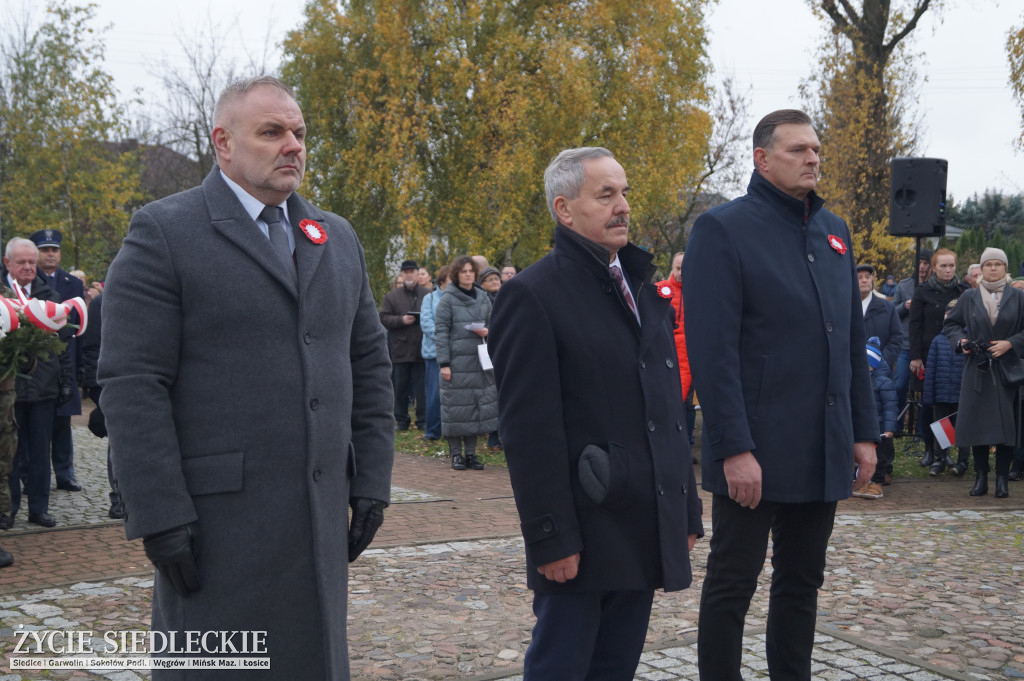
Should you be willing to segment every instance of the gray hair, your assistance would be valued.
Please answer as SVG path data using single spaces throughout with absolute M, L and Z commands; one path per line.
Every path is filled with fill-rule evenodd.
M 275 88 L 287 95 L 294 100 L 295 96 L 293 90 L 288 84 L 273 76 L 263 75 L 259 76 L 241 79 L 229 83 L 220 94 L 215 105 L 213 120 L 215 125 L 220 124 L 224 112 L 230 104 L 238 100 L 255 88 L 267 86 Z
M 38 248 L 35 243 L 28 239 L 20 237 L 12 237 L 7 243 L 5 251 L 5 257 L 9 258 L 13 256 L 14 249 L 23 246 L 28 246 L 38 253 Z
M 607 157 L 614 160 L 614 156 L 609 150 L 602 147 L 580 147 L 561 151 L 549 164 L 544 173 L 544 181 L 547 204 L 550 213 L 557 224 L 558 218 L 554 209 L 554 201 L 559 195 L 571 200 L 577 198 L 585 181 L 585 171 L 583 165 L 584 161 Z
M 973 269 L 977 268 L 979 271 L 981 268 L 981 264 L 979 263 L 974 263 L 970 265 L 969 266 L 967 271 L 969 272 Z

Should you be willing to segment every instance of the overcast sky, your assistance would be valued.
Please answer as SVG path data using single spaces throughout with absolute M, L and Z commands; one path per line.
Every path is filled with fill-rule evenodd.
M 921 155 L 949 160 L 948 192 L 958 201 L 991 187 L 1010 193 L 1024 192 L 1024 156 L 1012 146 L 1020 130 L 1020 107 L 1012 100 L 1004 45 L 1009 27 L 1024 24 L 1024 4 L 1018 0 L 945 0 L 946 7 L 937 17 L 929 13 L 914 33 L 914 51 L 922 54 L 918 69 L 928 79 L 922 86 L 919 103 L 926 128 Z M 211 22 L 225 31 L 227 45 L 243 62 L 245 53 L 261 54 L 266 43 L 278 44 L 286 31 L 301 24 L 303 3 L 298 0 L 247 0 L 240 2 L 205 0 L 170 0 L 160 3 L 134 0 L 96 0 L 99 24 L 112 26 L 105 36 L 109 69 L 123 94 L 140 87 L 150 98 L 159 94 L 145 66 L 164 60 L 181 60 L 177 35 L 197 35 L 203 25 Z M 812 55 L 822 36 L 823 25 L 810 14 L 806 0 L 719 0 L 710 14 L 710 56 L 718 77 L 731 72 L 741 87 L 752 86 L 749 129 L 761 115 L 777 108 L 800 107 L 798 85 L 816 66 Z M 23 6 L 23 0 L 0 0 L 4 9 Z

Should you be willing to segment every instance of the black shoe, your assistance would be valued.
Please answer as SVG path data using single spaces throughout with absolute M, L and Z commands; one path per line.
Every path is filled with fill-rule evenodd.
M 123 519 L 125 515 L 123 503 L 119 502 L 115 503 L 112 503 L 108 511 L 108 517 L 112 519 Z
M 1009 471 L 1008 480 L 1011 481 L 1016 481 L 1020 480 L 1022 476 L 1020 471 L 1014 470 Z
M 970 496 L 981 496 L 987 494 L 988 490 L 987 479 L 988 472 L 986 471 L 976 473 L 976 480 L 974 485 L 970 492 Z
M 994 496 L 997 498 L 1008 498 L 1008 480 L 1007 476 L 996 475 L 995 482 L 995 492 Z
M 52 516 L 47 513 L 33 514 L 30 513 L 28 517 L 28 523 L 34 524 L 49 528 L 50 527 L 54 527 L 56 523 Z
M 952 457 L 947 450 L 944 455 L 944 460 L 947 467 L 952 467 L 957 463 Z
M 453 470 L 466 470 L 466 463 L 461 455 L 453 455 L 452 458 L 452 466 L 451 464 Z
M 481 470 L 484 468 L 484 464 L 474 455 L 468 455 L 465 459 L 465 467 L 474 470 Z
M 15 523 L 15 519 L 13 515 L 9 516 L 5 514 L 0 514 L 0 530 L 5 530 L 9 529 L 13 527 Z
M 0 547 L 0 568 L 8 567 L 13 564 L 14 560 L 13 555 Z
M 946 462 L 940 459 L 934 462 L 930 468 L 929 473 L 930 476 L 936 476 L 940 474 L 945 470 L 946 466 Z
M 965 462 L 958 462 L 951 467 L 950 471 L 954 476 L 959 477 L 965 474 L 968 468 L 968 464 Z
M 63 482 L 58 482 L 57 489 L 62 490 L 73 492 L 77 492 L 82 491 L 82 487 L 75 479 L 71 479 Z
M 931 466 L 934 461 L 934 457 L 933 453 L 930 449 L 925 451 L 919 462 L 922 467 L 926 467 Z
M 420 440 L 434 442 L 440 439 L 438 437 L 426 435 L 422 435 Z

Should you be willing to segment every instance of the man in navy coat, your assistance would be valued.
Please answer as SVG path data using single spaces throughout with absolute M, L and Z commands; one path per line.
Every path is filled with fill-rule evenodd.
M 825 556 L 838 500 L 851 496 L 855 460 L 859 464 L 858 487 L 869 482 L 875 466 L 874 444 L 879 436 L 865 352 L 863 317 L 849 232 L 843 221 L 823 208 L 823 200 L 813 192 L 819 176 L 820 143 L 805 113 L 785 109 L 768 115 L 754 128 L 754 170 L 745 196 L 706 212 L 695 223 L 683 268 L 688 353 L 695 387 L 703 412 L 702 486 L 713 494 L 712 535 L 699 617 L 698 654 L 701 680 L 739 681 L 744 620 L 764 562 L 769 532 L 773 539 L 773 571 L 767 627 L 766 655 L 771 679 L 809 679 L 818 590 L 824 579 Z
M 52 461 L 58 489 L 76 492 L 82 489 L 75 477 L 73 461 L 73 450 L 71 424 L 71 416 L 81 414 L 81 398 L 77 382 L 78 368 L 81 364 L 80 347 L 76 338 L 72 337 L 67 340 L 67 352 L 72 362 L 70 400 L 56 408 L 52 439 Z M 62 233 L 55 229 L 43 229 L 32 234 L 30 238 L 39 250 L 38 265 L 39 274 L 59 296 L 62 302 L 77 297 L 84 298 L 82 281 L 60 268 Z M 72 322 L 79 325 L 80 321 L 74 312 Z
M 859 264 L 856 269 L 866 338 L 876 337 L 880 339 L 882 355 L 890 374 L 894 369 L 903 341 L 903 334 L 894 304 L 875 291 L 875 268 L 869 264 Z
M 495 302 L 488 339 L 499 391 L 499 423 L 525 542 L 528 586 L 533 590 L 537 622 L 525 660 L 526 681 L 632 680 L 644 642 L 655 588 L 678 591 L 691 583 L 689 552 L 703 528 L 689 446 L 673 333 L 670 294 L 659 295 L 652 283 L 651 255 L 628 243 L 628 185 L 623 168 L 605 148 L 582 148 L 561 151 L 544 172 L 547 205 L 556 222 L 554 250 L 505 284 Z

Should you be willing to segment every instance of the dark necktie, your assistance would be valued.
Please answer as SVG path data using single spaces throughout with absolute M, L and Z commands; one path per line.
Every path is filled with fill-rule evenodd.
M 294 274 L 296 269 L 292 253 L 284 227 L 281 221 L 283 210 L 278 206 L 265 206 L 258 217 L 268 224 L 268 235 L 274 249 L 290 271 Z
M 637 316 L 637 310 L 635 302 L 631 293 L 624 281 L 623 275 L 619 267 L 613 264 L 609 269 L 612 276 L 617 282 L 629 307 L 635 316 Z

